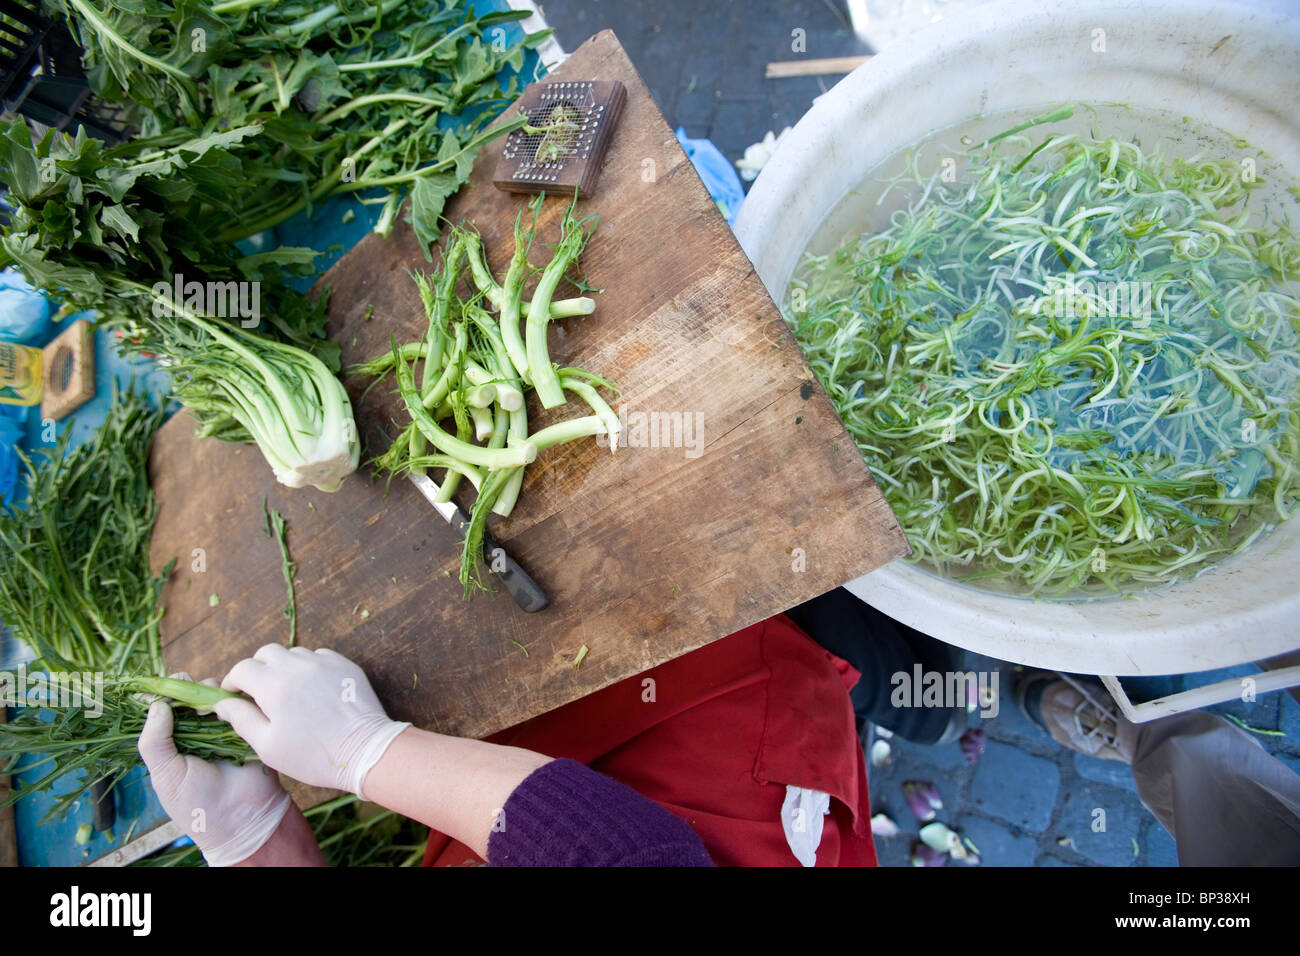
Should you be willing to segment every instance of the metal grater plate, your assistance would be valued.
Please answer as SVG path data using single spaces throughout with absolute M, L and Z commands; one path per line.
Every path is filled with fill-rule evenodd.
M 551 129 L 543 134 L 516 130 L 508 135 L 492 181 L 498 188 L 512 192 L 570 192 L 576 189 L 583 198 L 591 195 L 613 132 L 626 100 L 626 88 L 618 81 L 571 81 L 532 84 L 520 98 L 519 112 L 528 117 L 529 126 Z

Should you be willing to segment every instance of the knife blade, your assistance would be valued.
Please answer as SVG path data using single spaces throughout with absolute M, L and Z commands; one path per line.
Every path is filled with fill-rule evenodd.
M 483 542 L 484 558 L 490 570 L 501 582 L 521 609 L 529 613 L 540 611 L 549 605 L 549 600 L 542 589 L 512 557 L 485 531 Z M 426 475 L 411 473 L 406 476 L 434 508 L 457 532 L 464 534 L 470 518 L 455 502 L 441 502 L 436 500 L 439 489 L 435 482 Z M 495 570 L 494 565 L 504 565 Z

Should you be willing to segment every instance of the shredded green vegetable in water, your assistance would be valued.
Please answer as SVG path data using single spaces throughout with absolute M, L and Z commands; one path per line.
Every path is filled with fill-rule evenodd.
M 851 240 L 827 256 L 807 255 L 789 290 L 785 313 L 807 357 L 882 486 L 920 563 L 936 573 L 1000 591 L 1051 596 L 1127 593 L 1180 580 L 1249 545 L 1295 509 L 1300 451 L 1299 244 L 1285 217 L 1247 201 L 1260 182 L 1244 176 L 1237 157 L 1174 159 L 1131 142 L 1079 134 L 998 136 L 965 152 L 961 174 L 909 172 L 891 185 L 917 197 L 880 232 Z M 1070 115 L 1067 107 L 1039 119 L 1046 123 Z

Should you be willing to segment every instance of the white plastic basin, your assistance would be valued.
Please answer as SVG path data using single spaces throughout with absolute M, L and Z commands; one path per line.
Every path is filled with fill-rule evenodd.
M 1300 6 L 1293 2 L 1233 2 L 1098 0 L 1094 2 L 995 3 L 956 15 L 870 60 L 824 95 L 788 136 L 757 180 L 735 224 L 738 237 L 773 297 L 781 301 L 795 266 L 823 220 L 875 165 L 933 132 L 982 114 L 1080 101 L 1179 111 L 1232 132 L 1300 176 L 1300 128 L 1295 110 L 1300 83 Z M 1134 597 L 1073 602 L 1041 601 L 1005 596 L 945 581 L 899 560 L 847 584 L 848 589 L 895 618 L 945 641 L 1012 662 L 1084 673 L 1126 675 L 1192 672 L 1256 660 L 1300 647 L 1300 520 L 1299 516 L 1247 550 L 1189 581 Z

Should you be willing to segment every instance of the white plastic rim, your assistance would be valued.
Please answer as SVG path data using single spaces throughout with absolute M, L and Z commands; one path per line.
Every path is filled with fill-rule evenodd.
M 773 298 L 781 302 L 797 262 L 825 218 L 876 164 L 938 130 L 983 114 L 1072 102 L 1126 103 L 1138 108 L 1170 110 L 1228 130 L 1300 177 L 1300 126 L 1294 109 L 1300 82 L 1300 4 L 1266 0 L 1251 3 L 1197 0 L 999 2 L 960 13 L 868 61 L 821 97 L 787 137 L 759 176 L 736 219 L 735 232 Z M 1300 647 L 1300 515 L 1257 544 L 1194 579 L 1133 597 L 1074 602 L 1038 601 L 995 594 L 942 580 L 899 560 L 847 584 L 848 589 L 895 619 L 950 643 L 1012 662 L 1079 673 L 1125 675 L 1187 673 L 1262 659 Z

